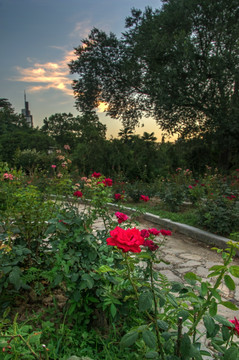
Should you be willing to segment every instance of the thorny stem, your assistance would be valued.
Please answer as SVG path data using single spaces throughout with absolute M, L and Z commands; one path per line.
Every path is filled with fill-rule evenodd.
M 154 304 L 154 322 L 156 331 L 158 347 L 158 352 L 162 359 L 163 360 L 165 360 L 163 347 L 161 342 L 160 333 L 158 326 L 157 319 L 158 315 L 157 302 L 154 285 L 153 274 L 153 266 L 151 258 L 149 261 L 150 269 L 150 274 L 151 288 L 153 296 Z
M 177 339 L 176 350 L 176 354 L 174 354 L 178 357 L 180 357 L 180 349 L 182 334 L 182 322 L 183 318 L 181 317 L 179 317 L 178 320 L 178 330 Z
M 134 290 L 137 300 L 139 299 L 138 291 L 136 286 L 132 279 L 131 274 L 130 266 L 128 261 L 127 254 L 125 253 L 123 253 L 126 263 L 128 273 L 128 277 L 131 284 Z
M 188 334 L 191 335 L 194 333 L 198 324 L 207 310 L 213 295 L 211 291 L 210 293 L 208 293 L 206 301 L 203 306 L 199 312 L 196 320 L 193 324 L 191 328 L 190 330 L 189 328 Z M 227 271 L 227 268 L 222 270 L 213 288 L 213 290 L 215 290 L 220 286 L 222 279 L 224 275 Z M 227 259 L 224 262 L 224 266 L 227 266 L 231 261 L 233 253 L 233 247 L 231 247 L 230 252 L 228 255 Z

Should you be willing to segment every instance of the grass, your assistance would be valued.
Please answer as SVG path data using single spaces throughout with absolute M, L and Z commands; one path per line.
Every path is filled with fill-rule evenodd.
M 161 218 L 165 218 L 175 222 L 177 222 L 185 224 L 192 226 L 199 227 L 197 221 L 196 210 L 190 207 L 186 208 L 183 208 L 181 212 L 172 212 L 162 209 L 160 205 L 153 206 L 149 204 L 145 203 L 126 203 L 125 206 L 141 210 L 143 212 L 148 212 L 161 217 Z

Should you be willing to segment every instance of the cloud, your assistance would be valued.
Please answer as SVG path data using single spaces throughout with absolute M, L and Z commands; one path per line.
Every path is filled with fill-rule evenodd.
M 83 20 L 85 21 L 77 22 L 73 30 L 70 34 L 69 36 L 72 38 L 76 38 L 81 40 L 80 41 L 84 38 L 86 38 L 90 32 L 92 28 L 92 26 L 90 20 Z
M 73 91 L 71 87 L 72 80 L 69 73 L 68 63 L 75 58 L 74 50 L 68 51 L 64 50 L 64 54 L 62 59 L 57 62 L 51 62 L 41 63 L 37 61 L 30 58 L 26 58 L 31 65 L 25 68 L 18 66 L 17 65 L 16 69 L 19 74 L 10 80 L 24 82 L 31 84 L 28 88 L 28 92 L 41 92 L 50 89 L 54 89 L 60 91 L 69 96 L 73 96 Z

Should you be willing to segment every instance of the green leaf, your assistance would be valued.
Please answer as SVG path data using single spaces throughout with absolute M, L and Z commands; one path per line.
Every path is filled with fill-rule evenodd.
M 56 226 L 57 225 L 53 224 L 49 226 L 46 230 L 44 235 L 47 236 L 56 232 Z
M 226 360 L 238 360 L 238 353 L 239 351 L 237 347 L 229 347 L 231 348 L 227 349 L 225 353 L 224 352 L 224 356 L 223 359 Z
M 229 272 L 235 277 L 239 278 L 239 266 L 235 265 L 233 265 L 229 267 Z
M 206 314 L 203 318 L 204 324 L 207 330 L 208 336 L 209 337 L 213 335 L 215 328 L 215 323 L 212 317 L 207 315 Z
M 152 293 L 148 291 L 140 294 L 139 299 L 139 311 L 144 311 L 151 310 L 153 302 L 153 300 Z
M 229 339 L 231 335 L 231 333 L 228 327 L 223 325 L 221 330 L 222 332 L 222 336 L 224 341 L 230 340 Z
M 112 316 L 112 318 L 114 318 L 117 312 L 117 310 L 116 306 L 112 303 L 110 307 L 110 312 Z
M 201 284 L 200 294 L 203 298 L 207 293 L 208 289 L 207 283 L 203 282 Z
M 115 270 L 110 267 L 106 265 L 102 265 L 97 271 L 101 273 L 110 272 L 115 272 Z
M 233 279 L 228 275 L 226 274 L 224 277 L 224 279 L 225 283 L 229 290 L 235 290 L 235 283 Z
M 226 268 L 224 265 L 216 265 L 212 266 L 209 270 L 210 271 L 218 271 L 222 270 Z
M 209 307 L 209 312 L 212 317 L 214 317 L 217 313 L 217 304 L 214 298 L 213 300 L 212 298 L 211 303 Z
M 210 289 L 211 292 L 214 297 L 219 301 L 221 301 L 221 297 L 219 293 L 218 294 L 218 290 L 212 289 Z
M 231 327 L 232 325 L 232 323 L 226 319 L 226 318 L 222 316 L 217 314 L 218 315 L 214 316 L 214 319 L 221 324 L 227 326 Z
M 72 282 L 76 282 L 77 281 L 79 277 L 79 273 L 73 273 L 72 277 L 71 275 L 71 280 Z
M 145 354 L 145 358 L 148 359 L 154 359 L 158 358 L 158 353 L 155 351 L 151 351 L 149 352 L 148 352 Z
M 88 274 L 82 274 L 84 275 L 80 278 L 86 282 L 87 286 L 89 289 L 93 288 L 94 284 L 94 279 Z
M 58 222 L 56 225 L 56 228 L 61 231 L 65 233 L 68 229 L 67 228 L 62 222 Z
M 12 270 L 9 275 L 9 282 L 14 285 L 15 289 L 18 290 L 20 289 L 21 284 L 20 277 L 21 271 L 19 267 L 15 266 Z
M 167 297 L 169 301 L 174 307 L 178 307 L 178 304 L 176 299 L 173 295 L 169 293 L 167 296 Z
M 238 307 L 234 304 L 229 301 L 221 301 L 223 302 L 219 303 L 227 308 L 228 308 L 232 310 L 238 310 Z
M 144 330 L 142 333 L 143 341 L 144 339 L 145 344 L 151 348 L 155 348 L 156 346 L 156 337 L 154 333 L 149 330 Z
M 191 283 L 195 284 L 196 282 L 197 279 L 198 281 L 198 277 L 195 273 L 189 272 L 184 275 L 185 280 L 186 280 Z
M 189 311 L 185 310 L 180 310 L 178 313 L 178 317 L 181 317 L 184 322 L 190 315 Z
M 181 341 L 180 347 L 180 351 L 182 355 L 182 358 L 185 359 L 189 356 L 191 348 L 191 342 L 189 336 L 186 334 L 184 334 Z
M 183 284 L 176 282 L 172 284 L 171 292 L 176 292 L 176 293 L 182 290 L 183 286 Z
M 159 329 L 163 330 L 167 330 L 169 326 L 168 323 L 162 320 L 157 320 L 157 322 Z
M 200 354 L 202 355 L 209 356 L 211 357 L 211 353 L 205 350 L 200 350 Z
M 130 332 L 129 332 L 123 336 L 120 342 L 120 346 L 124 348 L 133 345 L 136 341 L 138 337 L 138 332 L 136 331 L 132 331 Z

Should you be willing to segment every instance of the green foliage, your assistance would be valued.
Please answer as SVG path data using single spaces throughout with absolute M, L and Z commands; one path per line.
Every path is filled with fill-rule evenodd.
M 223 235 L 228 235 L 237 228 L 239 217 L 239 210 L 238 203 L 234 199 L 230 200 L 225 197 L 226 196 L 221 195 L 217 195 L 216 197 L 212 196 L 207 198 L 200 202 L 198 209 L 198 214 L 199 224 L 206 227 L 209 231 Z

